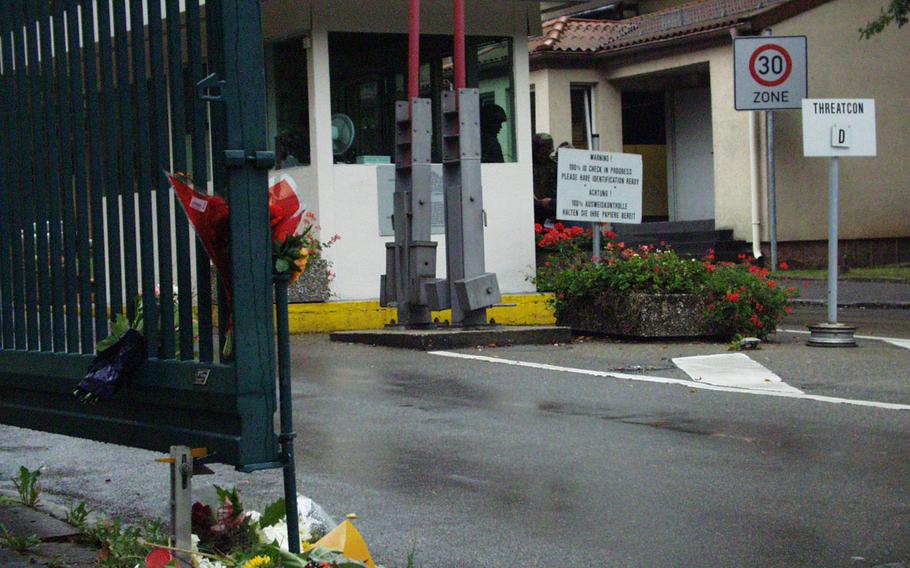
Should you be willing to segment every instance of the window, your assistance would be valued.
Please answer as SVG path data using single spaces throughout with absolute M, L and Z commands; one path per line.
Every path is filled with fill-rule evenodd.
M 573 85 L 570 92 L 571 98 L 572 145 L 574 148 L 587 149 L 591 148 L 594 120 L 592 98 L 592 86 L 577 86 Z
M 335 162 L 352 163 L 391 162 L 394 158 L 394 102 L 406 99 L 408 37 L 404 34 L 372 34 L 336 32 L 329 35 L 332 114 L 345 114 L 353 121 L 355 133 L 353 142 L 349 148 L 336 154 Z M 502 161 L 515 161 L 514 124 L 514 97 L 512 79 L 512 47 L 510 38 L 467 37 L 467 86 L 478 87 L 483 103 L 499 106 L 505 119 L 499 132 L 486 138 L 501 149 Z M 452 36 L 422 35 L 421 40 L 420 96 L 432 99 L 433 115 L 433 141 L 432 158 L 434 162 L 441 162 L 441 105 L 442 93 L 453 89 Z
M 302 36 L 271 44 L 269 52 L 271 57 L 269 84 L 270 109 L 273 113 L 270 118 L 271 130 L 278 168 L 284 168 L 310 164 L 310 156 L 307 59 Z

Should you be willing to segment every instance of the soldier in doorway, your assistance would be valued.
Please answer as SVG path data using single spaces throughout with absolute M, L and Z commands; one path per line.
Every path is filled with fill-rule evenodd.
M 498 135 L 502 127 L 502 124 L 507 121 L 507 116 L 503 108 L 495 104 L 485 104 L 481 110 L 481 158 L 483 163 L 500 163 L 505 162 L 501 146 L 498 140 Z
M 553 158 L 554 144 L 552 136 L 546 133 L 538 133 L 533 136 L 532 143 L 533 186 L 534 208 L 535 223 L 545 225 L 555 220 L 556 212 L 557 165 Z

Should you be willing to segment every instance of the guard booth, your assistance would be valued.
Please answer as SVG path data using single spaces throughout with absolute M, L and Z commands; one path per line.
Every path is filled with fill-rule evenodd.
M 273 162 L 266 148 L 263 46 L 259 0 L 113 0 L 8 0 L 0 13 L 0 423 L 162 451 L 175 444 L 208 448 L 221 462 L 247 469 L 274 467 L 281 458 L 273 421 L 276 408 L 274 327 L 267 172 Z M 188 173 L 198 189 L 225 196 L 230 208 L 229 245 L 233 283 L 233 355 L 220 357 L 228 322 L 217 318 L 224 290 L 217 282 L 208 258 L 175 201 L 164 171 Z M 136 316 L 140 298 L 149 356 L 132 382 L 112 399 L 85 406 L 71 394 L 92 359 L 96 343 L 109 335 L 112 315 Z

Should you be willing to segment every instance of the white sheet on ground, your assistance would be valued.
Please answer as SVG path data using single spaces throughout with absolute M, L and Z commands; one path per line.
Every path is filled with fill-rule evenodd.
M 781 378 L 771 371 L 742 353 L 701 356 L 682 357 L 672 359 L 674 364 L 689 375 L 693 380 L 710 384 L 754 390 L 767 391 L 801 393 L 802 391 L 783 382 Z

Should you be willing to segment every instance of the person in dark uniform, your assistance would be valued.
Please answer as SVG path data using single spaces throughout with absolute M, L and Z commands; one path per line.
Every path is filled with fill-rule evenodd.
M 485 104 L 481 110 L 481 158 L 483 163 L 500 163 L 505 162 L 501 146 L 498 140 L 498 135 L 502 128 L 502 124 L 507 121 L 507 116 L 503 108 L 495 104 Z
M 556 212 L 557 164 L 553 158 L 554 144 L 552 136 L 546 133 L 538 133 L 533 136 L 532 143 L 533 189 L 535 223 L 546 224 L 548 220 L 555 221 Z

